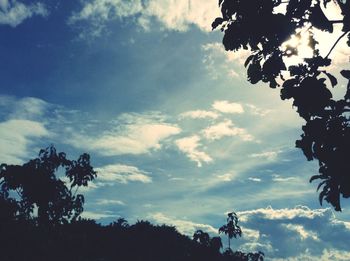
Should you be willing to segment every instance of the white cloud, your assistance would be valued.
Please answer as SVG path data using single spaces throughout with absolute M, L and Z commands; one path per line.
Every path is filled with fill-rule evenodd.
M 212 111 L 200 110 L 194 110 L 192 111 L 188 111 L 180 114 L 180 118 L 184 118 L 201 119 L 209 118 L 212 119 L 217 119 L 219 116 L 219 114 Z
M 173 218 L 167 216 L 162 213 L 156 213 L 148 215 L 150 216 L 148 217 L 153 220 L 157 223 L 160 224 L 164 224 L 172 226 L 175 226 L 180 233 L 187 235 L 191 237 L 192 237 L 195 231 L 200 229 L 206 232 L 214 234 L 217 234 L 218 229 L 215 228 L 210 225 L 206 224 L 195 223 L 191 221 Z
M 197 162 L 197 166 L 200 167 L 202 166 L 202 162 L 204 162 L 208 163 L 213 161 L 213 160 L 209 155 L 202 151 L 199 151 L 199 147 L 201 146 L 200 141 L 200 137 L 196 135 L 188 137 L 187 137 L 176 140 L 176 144 L 179 149 L 186 154 L 188 158 L 189 158 L 193 161 Z
M 84 26 L 82 31 L 79 36 L 81 38 L 86 38 L 87 36 L 98 37 L 105 31 L 107 21 L 118 19 L 124 19 L 135 15 L 140 13 L 143 9 L 141 0 L 130 0 L 126 1 L 122 0 L 93 0 L 83 2 L 84 5 L 80 11 L 73 13 L 71 17 L 68 20 L 68 24 L 74 24 L 81 21 L 89 21 L 91 26 Z M 140 26 L 146 29 L 147 21 L 140 21 Z
M 42 123 L 34 121 L 26 120 L 13 119 L 0 123 L 0 158 L 3 163 L 12 164 L 17 164 L 22 163 L 23 159 L 29 156 L 28 146 L 32 143 L 32 139 L 46 137 L 51 136 L 49 132 Z
M 264 116 L 265 116 L 271 112 L 271 110 L 267 109 L 263 109 L 256 106 L 252 104 L 245 104 L 246 108 L 247 106 L 251 114 L 263 117 Z
M 124 207 L 125 203 L 124 202 L 120 200 L 106 199 L 98 199 L 96 202 L 97 205 L 123 205 Z
M 233 172 L 229 172 L 221 175 L 216 175 L 216 179 L 221 181 L 228 182 L 232 181 L 237 175 L 237 174 Z
M 116 218 L 119 216 L 117 215 L 112 214 L 109 212 L 101 212 L 103 213 L 98 212 L 84 211 L 81 215 L 81 217 L 88 219 L 98 220 L 99 219 L 105 218 L 109 218 L 113 217 Z
M 326 214 L 329 214 L 330 209 L 319 209 L 313 210 L 305 206 L 298 206 L 294 208 L 274 209 L 271 207 L 257 209 L 253 210 L 243 211 L 237 213 L 240 218 L 241 221 L 247 221 L 253 216 L 259 215 L 265 219 L 273 220 L 278 219 L 293 219 L 297 217 L 302 217 L 308 219 L 314 219 L 318 217 L 321 217 Z
M 148 17 L 155 17 L 168 29 L 183 31 L 187 30 L 190 24 L 195 25 L 204 31 L 211 31 L 211 24 L 216 17 L 220 15 L 219 11 L 220 11 L 216 1 L 187 0 L 150 0 L 146 6 L 145 10 L 143 14 Z
M 95 169 L 98 173 L 98 180 L 102 182 L 113 183 L 121 183 L 126 184 L 129 182 L 133 182 L 150 183 L 152 182 L 152 178 L 147 174 L 150 174 L 146 172 L 141 170 L 136 167 L 127 165 L 118 164 L 114 164 L 112 165 L 107 165 L 102 167 L 96 168 Z
M 249 177 L 248 180 L 255 182 L 260 182 L 263 181 L 259 178 L 253 177 Z
M 255 139 L 252 135 L 248 134 L 246 130 L 242 128 L 235 127 L 231 120 L 226 120 L 226 121 L 210 126 L 202 131 L 204 137 L 210 140 L 216 140 L 220 139 L 224 137 L 237 136 L 244 140 L 245 141 L 251 141 Z
M 312 255 L 309 250 L 304 250 L 306 251 L 302 253 L 293 257 L 289 257 L 287 261 L 302 261 L 300 260 L 315 261 L 323 260 L 326 261 L 331 260 L 342 261 L 346 261 L 350 260 L 350 251 L 341 251 L 333 249 L 324 249 L 321 253 L 320 255 Z M 270 260 L 277 261 L 283 261 L 286 259 L 282 258 L 274 258 Z
M 75 22 L 81 20 L 93 19 L 98 20 L 102 22 L 107 20 L 126 17 L 134 15 L 138 13 L 142 10 L 142 4 L 140 0 L 131 0 L 127 1 L 119 0 L 96 0 L 94 1 L 86 2 L 83 8 L 80 12 L 73 14 L 70 18 L 70 22 Z
M 23 119 L 33 119 L 44 115 L 47 109 L 50 105 L 46 102 L 40 99 L 32 97 L 26 97 L 19 100 L 15 103 L 13 107 L 13 111 L 9 116 L 10 118 Z
M 38 2 L 34 4 L 26 5 L 21 2 L 14 0 L 0 0 L 0 24 L 9 25 L 15 27 L 22 23 L 23 21 L 36 15 L 44 17 L 48 16 L 48 11 L 44 4 Z
M 295 177 L 281 177 L 281 176 L 277 174 L 273 174 L 272 176 L 272 180 L 276 182 L 285 182 L 296 181 L 299 180 Z
M 102 155 L 109 156 L 128 154 L 143 154 L 148 153 L 152 150 L 158 150 L 162 148 L 162 142 L 168 138 L 181 132 L 181 130 L 178 126 L 164 122 L 159 116 L 151 114 L 149 115 L 133 115 L 127 114 L 119 117 L 117 121 L 114 123 L 116 127 L 112 130 L 103 132 L 102 134 L 93 136 L 91 135 L 78 134 L 72 133 L 72 139 L 67 140 L 68 143 L 78 148 L 84 148 L 96 151 Z
M 215 58 L 220 58 L 220 59 L 224 58 L 227 63 L 231 63 L 235 62 L 241 65 L 243 65 L 246 59 L 250 54 L 250 50 L 246 50 L 242 49 L 239 50 L 234 52 L 232 51 L 226 51 L 222 43 L 214 42 L 216 43 L 209 43 L 202 45 L 202 49 L 207 52 L 212 54 Z
M 142 28 L 149 30 L 152 26 L 150 25 L 153 18 L 163 25 L 165 29 L 171 30 L 182 31 L 188 30 L 190 25 L 194 25 L 205 31 L 210 31 L 212 21 L 220 14 L 218 4 L 214 1 L 186 0 L 151 0 L 144 2 L 140 0 L 122 1 L 124 0 L 95 0 L 86 2 L 81 11 L 72 15 L 69 22 L 74 23 L 83 20 L 87 20 L 92 21 L 94 26 L 102 28 L 105 23 L 111 20 L 129 17 L 139 16 L 137 20 L 136 20 Z
M 213 105 L 212 106 L 214 109 L 224 113 L 236 114 L 236 113 L 240 114 L 244 112 L 243 106 L 241 104 L 237 103 L 231 103 L 225 100 L 221 101 L 214 101 Z
M 338 259 L 338 257 L 349 257 L 348 242 L 350 239 L 350 230 L 348 226 L 349 222 L 346 222 L 336 219 L 330 209 L 313 209 L 303 206 L 298 206 L 294 208 L 274 209 L 272 207 L 238 212 L 237 213 L 241 224 L 243 228 L 243 236 L 247 228 L 255 232 L 248 231 L 248 238 L 241 237 L 243 242 L 236 242 L 241 245 L 237 248 L 247 251 L 255 251 L 262 250 L 268 259 L 275 260 L 348 260 L 345 258 Z
M 306 240 L 304 239 L 310 238 L 316 241 L 319 241 L 319 239 L 316 233 L 314 232 L 305 230 L 304 226 L 300 225 L 292 224 L 283 224 L 281 225 L 288 229 L 296 232 L 300 235 L 301 240 Z
M 277 156 L 283 151 L 278 150 L 280 151 L 266 151 L 264 152 L 251 154 L 250 157 L 255 158 L 260 158 L 268 160 L 276 160 Z
M 233 78 L 238 78 L 241 76 L 234 70 L 230 70 L 229 72 L 229 76 L 231 76 Z

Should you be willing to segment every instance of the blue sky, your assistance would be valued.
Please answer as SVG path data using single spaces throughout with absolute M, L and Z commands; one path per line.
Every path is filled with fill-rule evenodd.
M 91 155 L 98 177 L 91 186 L 82 190 L 86 196 L 85 216 L 104 222 L 110 222 L 121 216 L 134 223 L 137 219 L 148 219 L 155 223 L 176 225 L 180 232 L 192 235 L 195 229 L 202 229 L 214 234 L 225 221 L 225 213 L 233 210 L 239 213 L 244 236 L 233 243 L 234 247 L 245 251 L 264 251 L 268 260 L 350 260 L 350 253 L 346 243 L 350 238 L 350 206 L 348 201 L 343 201 L 343 213 L 336 213 L 326 204 L 320 207 L 315 184 L 308 184 L 309 177 L 317 173 L 317 162 L 307 162 L 302 152 L 293 147 L 301 132 L 302 121 L 288 101 L 280 101 L 278 90 L 272 90 L 262 84 L 249 85 L 243 65 L 246 52 L 226 53 L 221 45 L 221 32 L 210 32 L 210 24 L 219 12 L 216 1 L 182 0 L 152 0 L 16 1 L 0 0 L 1 65 L 0 120 L 0 161 L 12 164 L 20 164 L 36 156 L 40 149 L 52 144 L 73 159 L 85 151 Z M 335 53 L 335 70 L 346 66 L 349 55 L 344 48 Z M 338 94 L 345 90 L 345 83 L 340 82 Z

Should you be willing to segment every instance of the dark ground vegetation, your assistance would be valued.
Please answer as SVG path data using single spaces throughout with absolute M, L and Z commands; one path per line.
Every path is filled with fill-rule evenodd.
M 147 221 L 139 221 L 130 226 L 125 219 L 120 219 L 108 225 L 101 225 L 90 219 L 86 219 L 79 217 L 83 211 L 84 196 L 78 193 L 79 187 L 88 185 L 97 175 L 90 163 L 90 158 L 88 154 L 81 155 L 78 160 L 68 160 L 65 153 L 57 153 L 55 148 L 52 146 L 44 150 L 40 150 L 39 157 L 21 165 L 12 165 L 2 164 L 0 170 L 0 261 L 110 261 L 114 260 L 147 261 L 167 260 L 172 261 L 223 260 L 263 260 L 263 253 L 252 253 L 234 252 L 229 248 L 223 251 L 221 237 L 210 237 L 207 233 L 200 230 L 196 231 L 192 239 L 179 233 L 175 227 L 164 225 L 154 225 Z M 238 223 L 237 215 L 233 212 L 228 214 L 227 222 L 219 231 L 227 236 L 229 241 L 242 233 Z M 63 169 L 65 179 L 59 178 L 57 174 Z

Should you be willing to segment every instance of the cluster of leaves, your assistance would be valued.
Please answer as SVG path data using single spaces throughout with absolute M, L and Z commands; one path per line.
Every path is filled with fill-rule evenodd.
M 240 49 L 248 49 L 252 52 L 244 64 L 247 69 L 248 80 L 254 85 L 260 81 L 268 83 L 271 88 L 280 87 L 282 99 L 293 99 L 293 104 L 302 118 L 306 121 L 301 139 L 296 142 L 296 146 L 302 149 L 308 160 L 318 159 L 319 163 L 319 175 L 314 176 L 309 180 L 322 179 L 318 189 L 322 188 L 320 195 L 320 203 L 325 200 L 333 205 L 337 211 L 341 211 L 340 200 L 340 195 L 346 198 L 350 198 L 350 166 L 347 162 L 350 152 L 350 129 L 349 122 L 350 100 L 350 71 L 342 69 L 341 73 L 349 82 L 344 99 L 334 100 L 330 88 L 337 86 L 337 79 L 325 69 L 333 62 L 329 57 L 332 51 L 342 37 L 347 36 L 349 41 L 347 43 L 350 47 L 350 1 L 332 0 L 340 8 L 343 20 L 335 21 L 329 21 L 322 9 L 326 9 L 331 0 L 291 0 L 287 1 L 275 0 L 219 0 L 222 16 L 215 19 L 212 25 L 213 29 L 220 27 L 224 33 L 223 44 L 227 51 L 236 51 Z M 306 29 L 309 33 L 309 45 L 313 52 L 312 57 L 303 59 L 302 63 L 292 65 L 287 68 L 285 61 L 289 56 L 298 55 L 298 48 L 291 46 L 284 47 L 283 44 L 293 35 L 300 38 L 300 31 Z M 314 28 L 331 33 L 335 23 L 341 23 L 343 33 L 326 56 L 321 56 L 319 49 L 319 44 L 313 33 Z M 282 5 L 286 5 L 286 13 L 279 13 L 274 10 Z
M 233 237 L 236 238 L 239 236 L 241 237 L 242 233 L 242 231 L 239 225 L 238 224 L 238 218 L 236 213 L 234 212 L 230 212 L 229 214 L 228 212 L 227 222 L 226 224 L 219 228 L 219 233 L 223 233 L 227 235 L 228 237 L 228 241 L 229 247 L 230 249 L 230 241 Z
M 96 177 L 96 173 L 90 163 L 90 156 L 87 154 L 82 154 L 78 160 L 68 160 L 63 152 L 57 153 L 55 147 L 52 146 L 40 151 L 38 158 L 32 160 L 22 165 L 12 165 L 2 164 L 0 167 L 0 217 L 1 221 L 10 219 L 25 220 L 30 220 L 42 224 L 59 224 L 68 223 L 77 218 L 83 212 L 84 196 L 80 194 L 76 194 L 79 187 L 85 186 Z M 65 172 L 65 177 L 71 182 L 68 188 L 65 182 L 56 176 L 61 167 Z

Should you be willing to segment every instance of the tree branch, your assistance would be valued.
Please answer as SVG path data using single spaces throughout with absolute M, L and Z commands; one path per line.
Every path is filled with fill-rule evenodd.
M 78 190 L 79 186 L 77 186 L 73 196 L 74 198 Z
M 333 24 L 340 23 L 344 23 L 344 21 L 342 20 L 331 20 L 328 22 L 331 22 Z
M 350 32 L 348 31 L 347 31 L 343 33 L 337 40 L 332 47 L 329 52 L 326 56 L 325 59 L 327 59 L 335 47 L 342 38 L 348 33 Z

